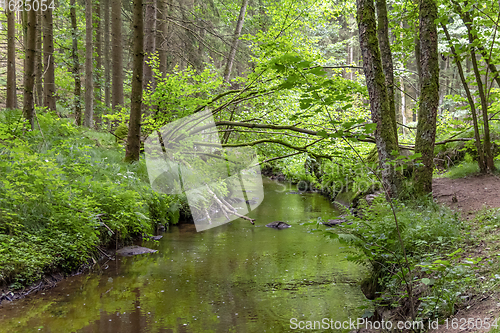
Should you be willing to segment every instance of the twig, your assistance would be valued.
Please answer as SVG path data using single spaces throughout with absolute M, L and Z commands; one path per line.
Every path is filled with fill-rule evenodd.
M 114 258 L 110 256 L 98 246 L 95 246 L 99 252 L 105 256 L 110 260 L 114 260 Z

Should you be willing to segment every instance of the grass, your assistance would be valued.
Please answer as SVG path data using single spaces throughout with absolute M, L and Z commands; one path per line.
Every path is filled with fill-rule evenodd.
M 449 169 L 444 173 L 438 175 L 437 178 L 449 178 L 453 179 L 462 178 L 473 175 L 479 174 L 479 169 L 478 165 L 476 161 L 463 161 L 458 165 L 454 166 Z M 496 168 L 500 170 L 500 161 L 495 161 Z

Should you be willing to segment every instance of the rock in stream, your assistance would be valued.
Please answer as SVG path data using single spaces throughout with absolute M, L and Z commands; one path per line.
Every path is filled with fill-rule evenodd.
M 138 246 L 128 246 L 123 248 L 116 251 L 116 254 L 122 256 L 131 256 L 148 253 L 154 253 L 158 251 L 156 250 Z

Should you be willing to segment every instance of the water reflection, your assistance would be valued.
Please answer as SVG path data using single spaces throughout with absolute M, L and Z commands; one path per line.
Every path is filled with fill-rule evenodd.
M 356 308 L 365 301 L 356 284 L 361 274 L 359 267 L 345 261 L 338 244 L 329 242 L 319 234 L 309 232 L 300 222 L 319 217 L 330 218 L 335 214 L 328 200 L 317 194 L 285 194 L 275 183 L 265 182 L 266 197 L 264 202 L 249 215 L 257 220 L 255 228 L 247 221 L 238 220 L 220 227 L 197 233 L 193 224 L 171 228 L 158 243 L 148 243 L 144 245 L 159 250 L 154 254 L 124 258 L 108 263 L 101 272 L 65 280 L 56 288 L 31 298 L 3 306 L 0 310 L 0 332 L 132 332 L 290 332 L 290 319 L 309 320 L 358 318 L 363 311 Z M 275 220 L 288 222 L 293 227 L 283 230 L 268 229 L 264 225 Z

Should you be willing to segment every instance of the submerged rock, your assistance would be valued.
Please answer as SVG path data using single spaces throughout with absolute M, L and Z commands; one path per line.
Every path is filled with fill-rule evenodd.
M 330 226 L 339 225 L 347 221 L 346 219 L 342 218 L 338 219 L 330 219 L 326 222 L 322 223 L 325 225 Z
M 272 228 L 279 229 L 279 230 L 291 227 L 292 226 L 284 222 L 280 221 L 275 221 L 266 225 L 266 227 Z
M 156 250 L 138 246 L 128 246 L 116 251 L 116 254 L 122 256 L 131 256 L 148 253 L 154 253 L 158 251 Z

